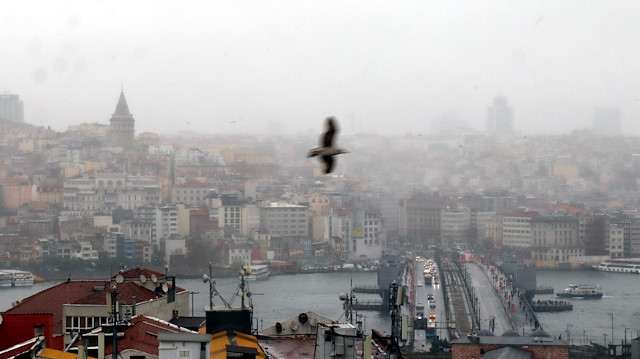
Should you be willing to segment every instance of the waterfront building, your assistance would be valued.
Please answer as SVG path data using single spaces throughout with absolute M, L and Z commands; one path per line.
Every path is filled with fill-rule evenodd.
M 504 247 L 523 248 L 527 249 L 531 247 L 531 218 L 538 216 L 538 212 L 516 212 L 502 217 L 502 232 L 503 236 L 502 241 Z
M 530 224 L 531 228 L 531 257 L 535 262 L 537 267 L 551 267 L 555 268 L 568 266 L 575 267 L 579 267 L 584 255 L 584 249 L 578 238 L 578 218 L 571 216 L 562 215 L 558 216 L 538 216 L 531 218 Z
M 622 226 L 615 223 L 611 223 L 609 229 L 609 240 L 607 244 L 607 248 L 610 258 L 624 258 L 624 230 Z
M 130 113 L 126 99 L 122 90 L 115 110 L 115 111 L 112 115 L 110 121 L 109 140 L 112 145 L 122 147 L 131 147 L 134 143 L 134 128 L 135 122 L 132 114 Z
M 617 228 L 623 230 L 623 237 L 622 250 L 623 252 L 622 257 L 628 258 L 633 257 L 640 257 L 640 218 L 638 218 L 626 215 L 614 215 L 609 220 L 611 225 L 615 224 Z
M 609 217 L 603 214 L 587 214 L 578 217 L 579 223 L 579 242 L 583 244 L 584 251 L 585 256 L 599 256 L 607 254 L 606 249 L 606 244 L 609 233 Z

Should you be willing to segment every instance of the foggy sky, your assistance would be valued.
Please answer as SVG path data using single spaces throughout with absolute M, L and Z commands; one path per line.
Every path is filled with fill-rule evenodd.
M 65 131 L 69 125 L 91 122 L 108 124 L 122 86 L 136 122 L 136 133 L 148 131 L 166 134 L 179 131 L 207 133 L 320 132 L 325 116 L 336 115 L 345 134 L 361 132 L 396 135 L 429 133 L 435 120 L 451 113 L 470 127 L 485 130 L 487 109 L 495 95 L 506 95 L 514 111 L 514 128 L 528 134 L 555 134 L 590 127 L 595 106 L 612 106 L 621 108 L 623 132 L 640 136 L 640 49 L 638 45 L 640 1 L 387 1 L 234 0 L 230 1 L 18 1 L 0 0 L 0 90 L 19 94 L 25 105 L 25 122 Z

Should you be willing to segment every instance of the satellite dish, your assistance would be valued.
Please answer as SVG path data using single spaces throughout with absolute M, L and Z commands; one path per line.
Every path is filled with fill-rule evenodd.
M 0 314 L 0 326 L 2 324 L 3 320 L 2 316 Z
M 307 323 L 308 319 L 308 315 L 305 313 L 300 313 L 298 317 L 298 321 L 302 324 L 303 324 Z
M 207 283 L 209 280 L 209 276 L 207 274 L 203 274 L 202 279 L 204 283 Z
M 143 284 L 146 283 L 147 279 L 145 275 L 143 274 L 140 275 L 140 280 Z
M 252 296 L 252 292 L 250 291 L 249 290 L 246 294 L 247 297 L 251 297 Z
M 283 328 L 282 329 L 282 324 L 280 322 L 276 322 L 275 327 L 277 333 L 280 333 L 281 332 Z
M 162 291 L 165 293 L 169 292 L 168 291 L 168 287 L 166 283 L 163 283 L 162 286 Z
M 295 321 L 291 321 L 290 323 L 290 327 L 292 331 L 296 331 L 298 328 L 299 327 L 297 322 Z
M 316 327 L 317 323 L 317 319 L 316 318 L 312 318 L 309 322 L 309 323 L 312 327 Z
M 153 283 L 156 283 L 157 281 L 157 277 L 154 272 L 151 276 L 151 279 Z
M 116 277 L 116 282 L 119 284 L 123 283 L 125 279 L 123 275 L 122 274 L 118 274 Z

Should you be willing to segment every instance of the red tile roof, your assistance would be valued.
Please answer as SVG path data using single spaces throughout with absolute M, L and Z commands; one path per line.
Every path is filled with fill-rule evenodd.
M 157 336 L 158 332 L 187 333 L 194 333 L 189 330 L 152 317 L 139 315 L 131 319 L 131 326 L 124 330 L 124 337 L 118 340 L 118 351 L 122 351 L 128 349 L 133 349 L 157 356 L 159 343 Z M 105 355 L 111 355 L 113 351 L 113 344 L 108 344 L 105 348 Z
M 133 296 L 136 296 L 136 303 L 139 303 L 156 298 L 162 297 L 161 295 L 157 295 L 152 291 L 133 282 L 124 282 L 116 286 L 116 291 L 118 294 L 117 300 L 121 302 L 125 305 L 133 305 Z M 107 288 L 98 291 L 94 291 L 82 298 L 73 302 L 73 304 L 82 304 L 103 305 L 107 305 L 106 297 L 111 292 Z
M 57 285 L 44 290 L 24 299 L 16 306 L 6 311 L 6 313 L 15 314 L 54 313 L 53 324 L 53 330 L 54 334 L 58 334 L 62 333 L 62 314 L 63 304 L 69 304 L 81 299 L 93 290 L 94 286 L 104 286 L 105 281 L 69 281 Z
M 134 279 L 139 280 L 141 274 L 144 274 L 147 279 L 150 279 L 152 274 L 155 274 L 158 279 L 165 277 L 165 274 L 145 268 L 132 268 L 117 274 L 111 277 L 111 279 L 115 279 L 118 274 L 122 274 L 125 279 Z

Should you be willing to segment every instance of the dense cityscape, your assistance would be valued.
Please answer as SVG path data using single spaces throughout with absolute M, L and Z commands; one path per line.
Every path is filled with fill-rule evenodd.
M 71 347 L 80 352 L 77 333 L 88 333 L 123 318 L 104 315 L 115 301 L 115 288 L 130 298 L 119 298 L 129 309 L 126 326 L 147 325 L 156 319 L 184 327 L 191 307 L 189 297 L 199 292 L 176 287 L 175 278 L 216 277 L 254 276 L 254 280 L 285 274 L 378 271 L 378 286 L 385 304 L 401 299 L 391 314 L 412 319 L 412 335 L 399 335 L 401 325 L 392 318 L 390 337 L 372 333 L 380 355 L 401 355 L 431 352 L 463 359 L 475 344 L 489 348 L 499 342 L 482 343 L 481 330 L 512 327 L 536 338 L 506 343 L 521 348 L 543 345 L 533 358 L 544 353 L 567 357 L 570 344 L 557 335 L 548 345 L 537 343 L 544 332 L 535 311 L 573 309 L 569 301 L 520 299 L 521 313 L 516 311 L 513 297 L 535 289 L 535 270 L 587 270 L 615 259 L 629 263 L 640 256 L 640 216 L 638 212 L 640 165 L 640 138 L 621 136 L 620 113 L 614 108 L 595 108 L 592 127 L 557 136 L 529 136 L 514 130 L 514 113 L 506 97 L 496 97 L 488 105 L 486 131 L 472 130 L 452 121 L 437 124 L 433 135 L 411 134 L 397 137 L 366 134 L 340 135 L 338 142 L 351 152 L 340 157 L 333 173 L 324 174 L 321 164 L 304 156 L 317 140 L 311 136 L 204 136 L 187 131 L 170 136 L 153 133 L 135 133 L 135 120 L 122 90 L 114 110 L 103 122 L 72 125 L 64 133 L 24 123 L 23 104 L 17 95 L 0 95 L 1 153 L 0 279 L 8 283 L 18 270 L 32 271 L 37 281 L 67 281 L 47 289 L 47 298 L 59 296 L 72 285 L 77 294 L 62 305 L 65 319 L 57 329 L 61 336 L 48 338 L 53 348 Z M 272 351 L 257 349 L 265 357 L 279 357 L 273 337 L 281 335 L 283 323 L 260 331 L 261 345 L 269 341 Z M 24 302 L 16 301 L 3 316 L 24 315 L 43 305 L 38 294 Z M 311 312 L 287 322 L 294 331 L 309 320 L 329 322 L 333 320 Z M 393 255 L 409 260 L 395 263 L 397 269 L 388 283 L 380 280 Z M 627 335 L 616 353 L 612 318 L 609 354 L 629 355 Z M 498 293 L 498 316 L 477 307 Z M 19 357 L 30 351 L 21 351 L 4 342 L 0 351 L 5 358 Z M 587 346 L 585 329 L 584 347 L 602 356 L 607 346 L 606 333 L 602 345 Z M 445 312 L 427 314 L 424 304 L 445 303 Z M 382 287 L 398 279 L 406 292 Z M 223 328 L 218 321 L 215 328 L 207 324 L 207 334 Z M 91 304 L 100 307 L 90 314 L 83 306 Z M 533 269 L 533 287 L 524 279 Z M 484 287 L 496 290 L 478 299 Z M 368 352 L 360 343 L 357 355 Z M 135 317 L 136 310 L 152 317 Z M 426 263 L 419 255 L 436 258 Z M 600 286 L 592 292 L 602 298 Z M 252 326 L 240 330 L 254 334 Z M 435 297 L 425 287 L 437 289 Z
M 316 140 L 306 135 L 291 138 L 225 136 L 206 138 L 187 132 L 168 137 L 152 133 L 135 134 L 135 121 L 122 91 L 110 121 L 107 113 L 103 123 L 76 124 L 63 133 L 28 125 L 16 116 L 2 122 L 2 210 L 0 256 L 1 267 L 30 267 L 60 259 L 138 263 L 179 268 L 184 262 L 204 266 L 212 259 L 216 267 L 249 265 L 251 260 L 292 261 L 300 267 L 325 267 L 345 261 L 370 265 L 381 258 L 383 251 L 399 246 L 462 245 L 490 252 L 514 251 L 540 268 L 577 268 L 596 264 L 605 258 L 640 257 L 640 219 L 637 212 L 640 170 L 640 140 L 620 134 L 620 114 L 613 109 L 596 109 L 592 128 L 560 136 L 525 136 L 514 131 L 512 110 L 503 96 L 488 106 L 493 116 L 485 132 L 456 127 L 455 121 L 436 135 L 389 137 L 361 134 L 341 137 L 341 143 L 353 153 L 342 157 L 334 174 L 323 176 L 317 163 L 303 156 Z M 2 95 L 3 115 L 22 104 L 16 95 Z

